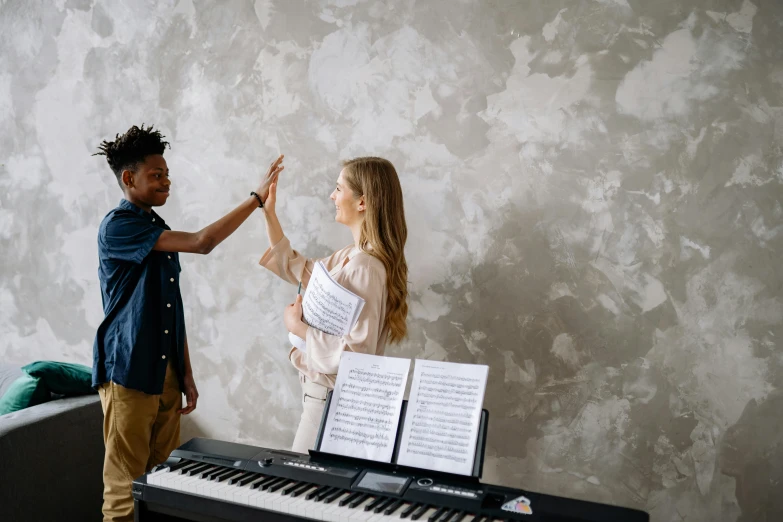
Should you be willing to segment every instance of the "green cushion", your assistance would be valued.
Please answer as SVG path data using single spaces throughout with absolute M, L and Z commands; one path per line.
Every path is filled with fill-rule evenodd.
M 46 386 L 41 379 L 30 375 L 24 372 L 20 377 L 15 380 L 0 399 L 0 416 L 32 406 L 46 402 L 50 399 L 50 394 Z
M 90 394 L 95 392 L 91 385 L 92 381 L 91 369 L 86 366 L 78 364 L 52 361 L 36 361 L 21 368 L 31 376 L 40 378 L 45 385 L 52 393 L 69 396 Z

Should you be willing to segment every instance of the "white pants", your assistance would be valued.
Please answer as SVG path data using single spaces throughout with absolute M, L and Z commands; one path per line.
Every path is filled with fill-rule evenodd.
M 307 454 L 309 449 L 314 447 L 317 435 L 325 405 L 325 401 L 328 390 L 325 386 L 311 382 L 304 375 L 300 373 L 300 381 L 302 388 L 302 402 L 303 410 L 295 437 L 292 446 L 292 451 L 299 453 Z

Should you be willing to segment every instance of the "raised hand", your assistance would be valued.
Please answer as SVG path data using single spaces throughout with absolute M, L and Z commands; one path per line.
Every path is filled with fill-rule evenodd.
M 266 205 L 270 185 L 277 182 L 279 173 L 284 169 L 282 162 L 285 156 L 281 154 L 277 159 L 277 160 L 272 163 L 267 172 L 263 177 L 259 187 L 256 191 Z

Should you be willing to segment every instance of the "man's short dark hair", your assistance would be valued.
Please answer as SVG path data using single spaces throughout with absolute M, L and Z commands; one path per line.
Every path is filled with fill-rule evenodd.
M 141 127 L 133 125 L 127 132 L 122 135 L 117 134 L 114 141 L 103 141 L 99 147 L 99 152 L 92 155 L 104 155 L 118 182 L 122 188 L 122 171 L 127 170 L 135 171 L 148 155 L 163 154 L 166 147 L 170 147 L 169 143 L 163 140 L 164 136 L 157 130 L 153 130 L 153 125 L 145 128 L 143 123 Z

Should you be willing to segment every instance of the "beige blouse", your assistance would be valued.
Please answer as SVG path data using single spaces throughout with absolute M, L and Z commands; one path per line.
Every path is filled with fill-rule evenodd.
M 380 355 L 384 354 L 388 330 L 385 320 L 387 299 L 386 272 L 381 261 L 350 245 L 321 260 L 335 281 L 365 300 L 365 304 L 352 331 L 346 336 L 329 335 L 314 328 L 308 328 L 306 343 L 306 354 L 293 346 L 289 352 L 289 359 L 294 367 L 315 383 L 333 388 L 342 352 L 346 350 L 363 353 Z M 298 285 L 301 280 L 304 289 L 308 284 L 315 262 L 320 260 L 306 258 L 292 248 L 286 236 L 265 252 L 259 264 L 293 285 Z

